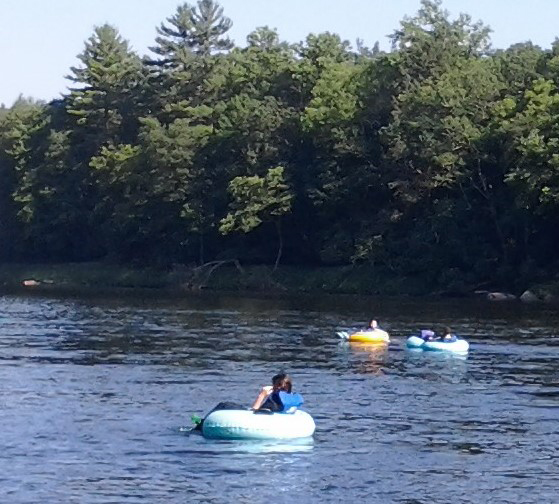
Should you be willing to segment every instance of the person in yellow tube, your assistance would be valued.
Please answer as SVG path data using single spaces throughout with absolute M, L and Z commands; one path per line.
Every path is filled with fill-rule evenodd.
M 378 323 L 375 319 L 371 319 L 369 323 L 369 325 L 366 330 L 369 331 L 373 331 L 377 329 L 379 329 Z

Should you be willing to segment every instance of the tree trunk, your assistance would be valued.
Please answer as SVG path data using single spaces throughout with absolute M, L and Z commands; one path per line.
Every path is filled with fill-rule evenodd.
M 505 236 L 499 221 L 498 213 L 493 199 L 489 199 L 489 205 L 490 215 L 491 215 L 496 232 L 499 243 L 504 264 L 507 265 L 509 264 L 509 256 L 508 249 Z
M 278 239 L 279 243 L 278 246 L 278 250 L 273 270 L 274 273 L 276 271 L 280 261 L 282 255 L 283 249 L 283 238 L 281 230 L 281 223 L 280 219 L 278 219 L 275 224 L 276 224 L 276 228 L 278 235 Z
M 199 239 L 199 260 L 201 265 L 205 264 L 204 263 L 204 235 L 201 233 L 200 232 Z
M 501 253 L 503 264 L 508 265 L 509 263 L 509 257 L 506 237 L 500 224 L 498 212 L 493 195 L 491 191 L 491 187 L 487 182 L 486 178 L 482 171 L 479 159 L 477 168 L 479 181 L 479 186 L 474 183 L 473 186 L 485 198 L 491 219 L 496 232 Z

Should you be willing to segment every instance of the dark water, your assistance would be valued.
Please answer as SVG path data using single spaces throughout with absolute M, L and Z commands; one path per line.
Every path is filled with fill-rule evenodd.
M 559 486 L 559 315 L 550 309 L 505 305 L 338 298 L 273 301 L 205 296 L 190 299 L 62 298 L 0 296 L 0 503 L 113 503 L 228 502 L 243 503 L 296 502 L 460 503 L 556 503 Z M 313 443 L 223 442 L 187 435 L 181 427 L 189 427 L 191 413 L 202 413 L 222 399 L 250 404 L 270 376 L 282 368 L 290 372 L 318 426 Z M 404 350 L 405 337 L 414 329 L 447 324 L 471 342 L 471 353 L 465 358 Z M 387 351 L 361 344 L 340 344 L 334 331 L 363 324 L 374 314 L 394 339 Z

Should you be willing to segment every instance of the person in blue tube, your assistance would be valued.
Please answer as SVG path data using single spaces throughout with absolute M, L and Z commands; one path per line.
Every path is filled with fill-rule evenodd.
M 456 336 L 452 334 L 450 327 L 443 327 L 438 336 L 434 331 L 430 330 L 420 330 L 420 337 L 425 341 L 432 341 L 453 342 L 457 340 Z
M 444 342 L 453 342 L 457 340 L 456 336 L 452 334 L 451 329 L 448 327 L 444 327 L 442 331 L 441 330 L 441 335 L 440 340 Z
M 420 331 L 420 337 L 425 341 L 433 341 L 437 339 L 438 338 L 436 334 L 433 330 L 425 329 L 424 329 Z
M 257 398 L 251 408 L 256 411 L 287 412 L 293 411 L 303 404 L 303 399 L 301 395 L 292 392 L 292 382 L 290 377 L 284 373 L 279 373 L 272 378 L 272 386 L 266 386 L 262 388 Z
M 272 386 L 263 386 L 251 409 L 256 413 L 272 413 L 276 412 L 287 413 L 292 413 L 304 403 L 303 399 L 300 394 L 292 392 L 292 382 L 290 377 L 284 373 L 279 373 L 272 378 Z M 232 402 L 219 402 L 206 416 L 215 411 L 220 410 L 246 410 L 246 407 Z M 193 431 L 201 431 L 205 419 L 193 414 L 192 419 L 195 424 Z

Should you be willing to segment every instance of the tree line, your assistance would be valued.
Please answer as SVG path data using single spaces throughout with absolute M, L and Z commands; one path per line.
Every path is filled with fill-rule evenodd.
M 72 86 L 62 98 L 45 103 L 23 98 L 0 112 L 0 261 L 74 261 L 107 260 L 141 264 L 203 263 L 210 260 L 238 259 L 244 263 L 315 265 L 367 264 L 398 277 L 419 277 L 429 286 L 470 286 L 548 276 L 557 270 L 559 207 L 559 41 L 546 50 L 527 42 L 501 50 L 491 50 L 488 27 L 464 14 L 452 20 L 439 0 L 423 0 L 416 15 L 405 18 L 391 36 L 392 49 L 386 52 L 357 43 L 356 49 L 333 33 L 310 34 L 302 44 L 287 44 L 274 30 L 261 26 L 248 35 L 245 47 L 235 47 L 227 35 L 232 23 L 215 0 L 199 0 L 196 5 L 185 3 L 160 24 L 149 56 L 137 55 L 113 25 L 97 26 L 68 76 Z

